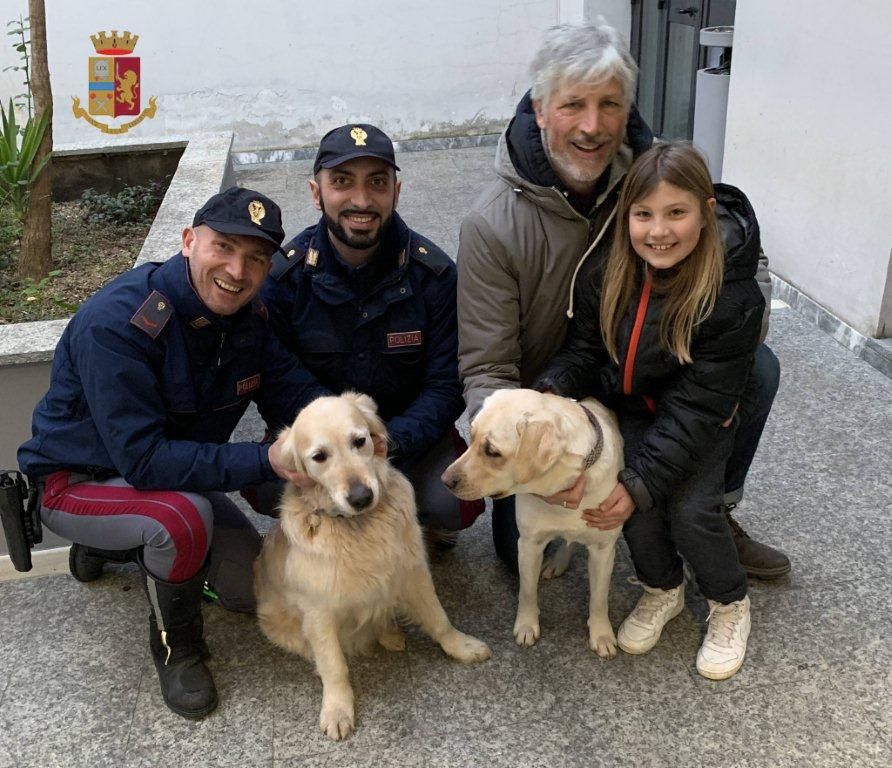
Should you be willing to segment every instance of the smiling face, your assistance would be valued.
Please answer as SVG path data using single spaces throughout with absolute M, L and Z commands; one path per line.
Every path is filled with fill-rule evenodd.
M 400 185 L 392 166 L 378 158 L 361 156 L 330 169 L 322 168 L 315 179 L 308 181 L 315 207 L 322 211 L 332 240 L 339 253 L 348 263 L 357 266 L 368 260 L 387 230 L 399 198 Z
M 275 246 L 266 240 L 255 237 L 219 233 L 205 224 L 194 228 L 189 227 L 184 230 L 182 240 L 182 252 L 187 259 L 192 286 L 204 304 L 214 313 L 224 316 L 233 314 L 251 301 L 258 293 L 270 269 Z
M 695 195 L 665 181 L 661 181 L 651 192 L 631 205 L 628 220 L 630 240 L 635 252 L 649 265 L 655 269 L 668 269 L 677 265 L 689 256 L 697 246 L 705 224 L 701 203 Z M 713 208 L 716 200 L 710 197 L 705 203 Z
M 628 114 L 622 87 L 618 80 L 612 79 L 602 83 L 566 82 L 552 92 L 546 102 L 533 101 L 537 123 L 542 132 L 546 154 L 556 174 L 568 187 L 581 194 L 589 194 L 600 176 L 607 169 L 621 146 L 625 131 Z

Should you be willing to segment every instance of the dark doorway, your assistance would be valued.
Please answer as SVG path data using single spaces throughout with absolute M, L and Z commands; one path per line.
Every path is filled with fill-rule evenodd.
M 630 0 L 632 9 L 631 50 L 640 68 L 637 107 L 656 135 L 669 139 L 692 139 L 696 76 L 697 70 L 712 63 L 705 60 L 705 49 L 699 45 L 699 30 L 705 27 L 733 25 L 737 0 Z

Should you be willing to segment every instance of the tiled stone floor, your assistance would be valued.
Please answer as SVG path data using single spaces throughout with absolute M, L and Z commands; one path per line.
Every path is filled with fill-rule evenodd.
M 406 653 L 384 653 L 352 661 L 351 674 L 357 696 L 358 731 L 347 743 L 330 743 L 316 729 L 321 689 L 308 664 L 268 645 L 251 619 L 208 606 L 204 618 L 222 705 L 210 718 L 193 724 L 165 709 L 146 647 L 144 601 L 134 571 L 121 567 L 95 584 L 83 585 L 63 575 L 0 584 L 0 767 L 154 766 L 487 766 L 650 766 L 843 767 L 892 765 L 892 593 L 889 588 L 892 532 L 892 382 L 789 309 L 775 310 L 769 342 L 784 366 L 781 388 L 755 463 L 739 518 L 753 533 L 788 550 L 795 567 L 789 579 L 752 585 L 754 628 L 745 667 L 724 684 L 705 681 L 693 669 L 706 606 L 694 597 L 651 654 L 602 662 L 587 649 L 585 622 L 587 587 L 582 557 L 562 579 L 541 586 L 543 638 L 533 649 L 519 649 L 511 637 L 516 583 L 494 558 L 486 517 L 463 535 L 456 549 L 432 564 L 439 595 L 456 625 L 487 640 L 495 654 L 484 666 L 465 668 L 449 660 L 428 639 L 413 631 Z M 408 222 L 454 253 L 459 219 L 490 172 L 492 148 L 402 154 L 404 188 L 400 208 Z M 289 234 L 313 219 L 304 184 L 309 163 L 241 169 L 240 183 L 265 191 L 283 204 Z M 636 599 L 627 552 L 621 544 L 610 599 L 611 619 L 616 627 Z M 256 421 L 247 422 L 242 434 L 256 433 Z

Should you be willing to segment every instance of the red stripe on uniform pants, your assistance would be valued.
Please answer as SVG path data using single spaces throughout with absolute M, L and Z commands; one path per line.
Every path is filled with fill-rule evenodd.
M 460 529 L 465 529 L 471 526 L 476 519 L 485 511 L 485 502 L 483 499 L 471 500 L 463 500 L 459 499 L 459 506 Z M 461 436 L 459 432 L 453 427 L 451 431 L 456 460 L 467 450 L 468 446 Z
M 158 522 L 167 530 L 175 545 L 177 554 L 167 580 L 173 583 L 185 581 L 195 575 L 203 564 L 208 546 L 207 535 L 203 520 L 195 506 L 184 494 L 173 491 L 141 491 L 129 486 L 92 485 L 88 480 L 69 485 L 71 472 L 56 472 L 46 478 L 42 505 L 50 509 L 83 516 L 142 515 Z

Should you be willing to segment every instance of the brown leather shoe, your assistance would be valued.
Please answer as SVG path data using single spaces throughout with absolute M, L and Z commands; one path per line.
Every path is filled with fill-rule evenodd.
M 724 511 L 731 530 L 735 545 L 737 549 L 740 562 L 748 576 L 766 580 L 775 579 L 788 574 L 792 568 L 789 558 L 779 550 L 754 540 L 740 526 L 730 513 L 736 507 L 735 503 L 724 505 Z

